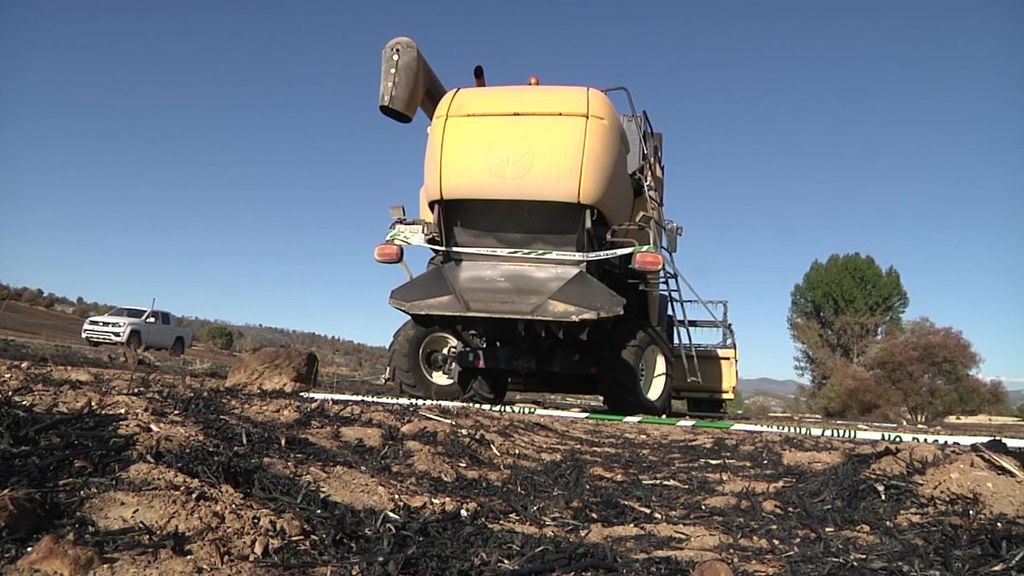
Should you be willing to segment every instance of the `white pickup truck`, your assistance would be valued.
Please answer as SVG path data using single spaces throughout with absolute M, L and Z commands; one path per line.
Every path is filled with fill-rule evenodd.
M 123 344 L 134 350 L 148 349 L 167 349 L 172 356 L 179 356 L 184 354 L 185 349 L 191 346 L 192 334 L 190 329 L 174 325 L 172 315 L 165 311 L 134 307 L 119 307 L 103 315 L 90 317 L 83 324 L 81 335 L 91 347 L 103 344 Z

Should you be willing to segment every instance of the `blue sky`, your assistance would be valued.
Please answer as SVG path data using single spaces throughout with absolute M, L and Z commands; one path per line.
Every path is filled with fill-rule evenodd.
M 157 299 L 161 306 L 185 314 L 315 331 L 383 345 L 404 317 L 386 305 L 388 291 L 404 279 L 398 268 L 374 265 L 370 251 L 386 232 L 389 204 L 416 205 L 426 125 L 421 115 L 410 127 L 390 122 L 376 111 L 381 47 L 394 35 L 414 36 L 447 86 L 470 84 L 473 65 L 484 64 L 491 84 L 522 83 L 533 73 L 549 84 L 627 85 L 664 135 L 669 215 L 686 226 L 679 257 L 685 273 L 706 298 L 729 298 L 745 376 L 791 377 L 793 348 L 785 323 L 790 291 L 813 259 L 857 250 L 899 270 L 912 301 L 908 313 L 961 329 L 985 358 L 984 374 L 1024 380 L 1024 270 L 1024 3 L 939 1 L 671 2 L 416 2 L 368 3 L 318 2 L 72 2 L 7 0 L 0 7 L 0 280 L 123 305 Z

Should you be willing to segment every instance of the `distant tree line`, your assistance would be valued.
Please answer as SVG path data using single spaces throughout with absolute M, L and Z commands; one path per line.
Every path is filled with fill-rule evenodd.
M 805 393 L 810 406 L 826 416 L 864 417 L 925 423 L 936 421 L 946 416 L 984 413 L 1011 414 L 1007 392 L 1001 381 L 983 379 L 975 375 L 983 360 L 962 333 L 951 327 L 937 326 L 925 316 L 905 323 L 902 316 L 910 302 L 896 268 L 881 269 L 872 257 L 856 254 L 832 255 L 825 263 L 814 261 L 800 283 L 792 291 L 788 322 L 790 332 L 796 345 L 795 370 L 810 380 L 810 387 Z
M 41 289 L 23 286 L 15 287 L 0 282 L 0 303 L 10 300 L 20 302 L 27 305 L 48 309 L 52 309 L 71 314 L 83 319 L 95 315 L 101 314 L 115 307 L 109 305 L 86 301 L 81 296 L 73 300 L 66 297 L 57 295 L 51 292 L 45 292 Z
M 383 373 L 386 362 L 387 348 L 368 345 L 332 336 L 282 328 L 248 324 L 238 325 L 224 321 L 182 316 L 176 316 L 177 325 L 191 328 L 194 341 L 222 350 L 238 353 L 250 352 L 269 347 L 291 347 L 314 351 L 324 364 L 334 365 L 365 377 L 372 377 Z M 7 301 L 15 301 L 28 305 L 68 313 L 83 319 L 108 312 L 116 306 L 86 300 L 79 296 L 74 300 L 35 288 L 21 286 L 17 288 L 0 282 L 0 305 Z

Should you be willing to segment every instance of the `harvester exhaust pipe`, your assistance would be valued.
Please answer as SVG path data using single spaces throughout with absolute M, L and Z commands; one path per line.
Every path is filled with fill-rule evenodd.
M 387 43 L 382 54 L 381 82 L 379 108 L 383 114 L 401 123 L 411 123 L 418 107 L 431 119 L 439 102 L 447 91 L 430 67 L 422 53 L 412 39 L 405 37 L 396 37 Z
M 482 87 L 486 86 L 486 82 L 483 67 L 480 65 L 476 65 L 473 72 L 475 84 L 476 87 Z

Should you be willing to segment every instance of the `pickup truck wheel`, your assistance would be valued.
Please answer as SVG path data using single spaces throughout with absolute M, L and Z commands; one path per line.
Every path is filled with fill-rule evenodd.
M 134 331 L 130 333 L 126 342 L 126 346 L 133 351 L 141 351 L 142 347 L 141 335 L 137 332 Z
M 173 357 L 178 357 L 183 355 L 185 350 L 184 340 L 180 336 L 174 340 L 172 345 L 169 350 L 169 355 Z
M 640 413 L 661 416 L 668 412 L 671 404 L 673 362 L 669 347 L 657 334 L 652 326 L 644 323 L 632 323 L 625 326 L 606 343 L 599 374 L 601 393 L 608 408 L 618 414 L 628 415 Z
M 445 371 L 447 358 L 459 342 L 454 334 L 434 326 L 424 326 L 409 320 L 396 332 L 389 348 L 388 372 L 401 391 L 415 397 L 428 399 L 457 400 L 462 394 L 461 388 Z
M 100 346 L 100 342 L 97 341 L 87 340 L 87 344 L 91 347 L 98 347 Z

